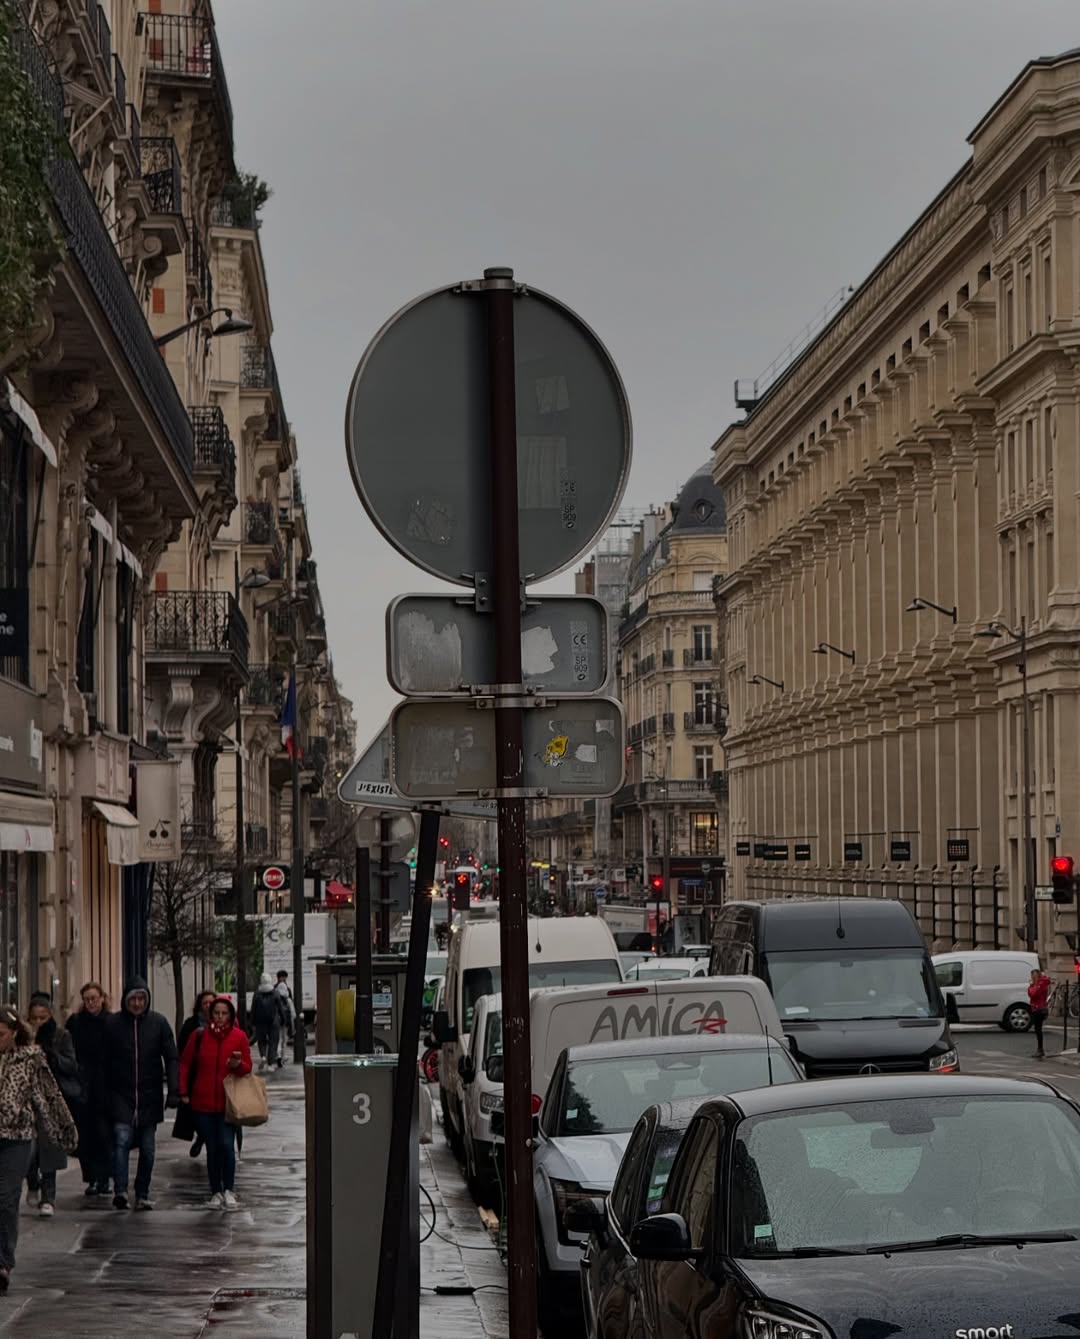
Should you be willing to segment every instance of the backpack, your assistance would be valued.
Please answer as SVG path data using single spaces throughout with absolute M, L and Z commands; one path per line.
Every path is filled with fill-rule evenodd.
M 281 1014 L 280 999 L 274 991 L 257 991 L 253 1004 L 253 1020 L 256 1026 L 272 1026 L 281 1021 Z

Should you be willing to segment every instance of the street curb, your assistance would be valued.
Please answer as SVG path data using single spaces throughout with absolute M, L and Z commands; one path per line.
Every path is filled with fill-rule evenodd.
M 1080 1067 L 1080 1053 L 1073 1051 L 1064 1051 L 1057 1054 L 1048 1054 L 1046 1058 L 1060 1064 L 1064 1064 L 1076 1067 Z

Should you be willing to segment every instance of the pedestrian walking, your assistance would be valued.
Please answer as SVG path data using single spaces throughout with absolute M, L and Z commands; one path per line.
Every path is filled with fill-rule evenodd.
M 182 1055 L 191 1035 L 199 1029 L 206 1026 L 209 1020 L 209 1008 L 216 994 L 213 990 L 203 990 L 197 996 L 191 1013 L 182 1025 L 177 1042 L 178 1055 Z M 189 1156 L 193 1158 L 199 1157 L 205 1145 L 202 1136 L 196 1131 L 189 1150 Z
M 238 1206 L 235 1191 L 235 1127 L 226 1121 L 226 1100 L 224 1082 L 227 1076 L 249 1074 L 253 1070 L 248 1035 L 236 1024 L 236 1010 L 229 997 L 219 996 L 212 1002 L 208 1026 L 190 1035 L 180 1060 L 180 1100 L 191 1104 L 197 1126 L 207 1147 L 207 1162 L 210 1191 L 209 1208 L 235 1210 Z
M 37 1129 L 43 1131 L 56 1146 L 67 1152 L 74 1152 L 77 1145 L 76 1127 L 42 1052 L 33 1042 L 28 1028 L 13 1007 L 0 1007 L 0 1293 L 8 1291 L 11 1271 L 14 1267 L 19 1223 L 19 1207 L 23 1181 L 30 1163 L 33 1140 Z
M 30 1031 L 37 1046 L 42 1053 L 70 1112 L 74 1112 L 81 1103 L 83 1094 L 74 1044 L 69 1032 L 58 1024 L 53 1016 L 51 996 L 45 992 L 36 992 L 32 995 L 28 1018 Z M 67 1157 L 62 1147 L 39 1124 L 26 1180 L 31 1196 L 38 1191 L 39 1217 L 51 1219 L 55 1210 L 57 1172 L 67 1166 Z
M 1051 979 L 1040 967 L 1031 971 L 1028 992 L 1033 1027 L 1035 1032 L 1037 1047 L 1034 1058 L 1045 1059 L 1043 1028 L 1048 1013 Z
M 178 1056 L 173 1032 L 165 1016 L 150 1009 L 151 997 L 144 978 L 135 976 L 125 986 L 121 1010 L 109 1016 L 106 1026 L 106 1080 L 113 1141 L 114 1208 L 122 1210 L 128 1209 L 129 1160 L 133 1144 L 138 1146 L 139 1156 L 135 1184 L 135 1210 L 151 1210 L 150 1186 L 155 1156 L 156 1128 L 164 1119 L 164 1106 L 176 1107 L 178 1089 Z M 163 1086 L 167 1087 L 167 1101 L 163 1100 Z
M 87 982 L 80 991 L 81 1007 L 68 1018 L 66 1026 L 74 1045 L 82 1087 L 82 1098 L 72 1110 L 79 1132 L 79 1159 L 87 1197 L 107 1196 L 110 1190 L 112 1158 L 111 1128 L 106 1107 L 105 1049 L 105 1026 L 109 1013 L 107 996 L 98 982 Z
M 284 1063 L 281 1054 L 281 1038 L 288 1025 L 288 1016 L 283 998 L 269 975 L 263 973 L 252 1003 L 252 1023 L 260 1057 L 260 1067 L 265 1070 L 268 1065 L 280 1067 Z
M 294 1041 L 295 1028 L 298 1016 L 291 990 L 288 983 L 288 970 L 280 969 L 276 975 L 276 990 L 283 1002 L 286 1022 L 282 1032 L 280 1047 L 279 1064 L 283 1063 L 285 1042 L 286 1035 L 289 1043 Z

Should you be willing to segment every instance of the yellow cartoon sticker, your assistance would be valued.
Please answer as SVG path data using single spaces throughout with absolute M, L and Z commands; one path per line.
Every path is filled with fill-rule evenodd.
M 544 758 L 545 765 L 557 767 L 565 757 L 569 742 L 567 735 L 559 735 L 551 739 L 546 748 Z

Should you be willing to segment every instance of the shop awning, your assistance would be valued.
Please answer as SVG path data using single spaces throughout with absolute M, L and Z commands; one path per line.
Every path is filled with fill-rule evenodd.
M 95 800 L 93 810 L 107 823 L 107 854 L 109 863 L 119 865 L 133 865 L 139 863 L 139 822 L 136 816 L 122 806 Z
M 34 410 L 25 400 L 10 381 L 5 381 L 0 384 L 0 391 L 6 387 L 6 392 L 11 409 L 23 422 L 31 439 L 53 468 L 57 468 L 57 456 L 55 448 L 45 433 Z
M 0 851 L 53 853 L 54 849 L 54 833 L 51 825 L 7 822 L 0 821 Z

